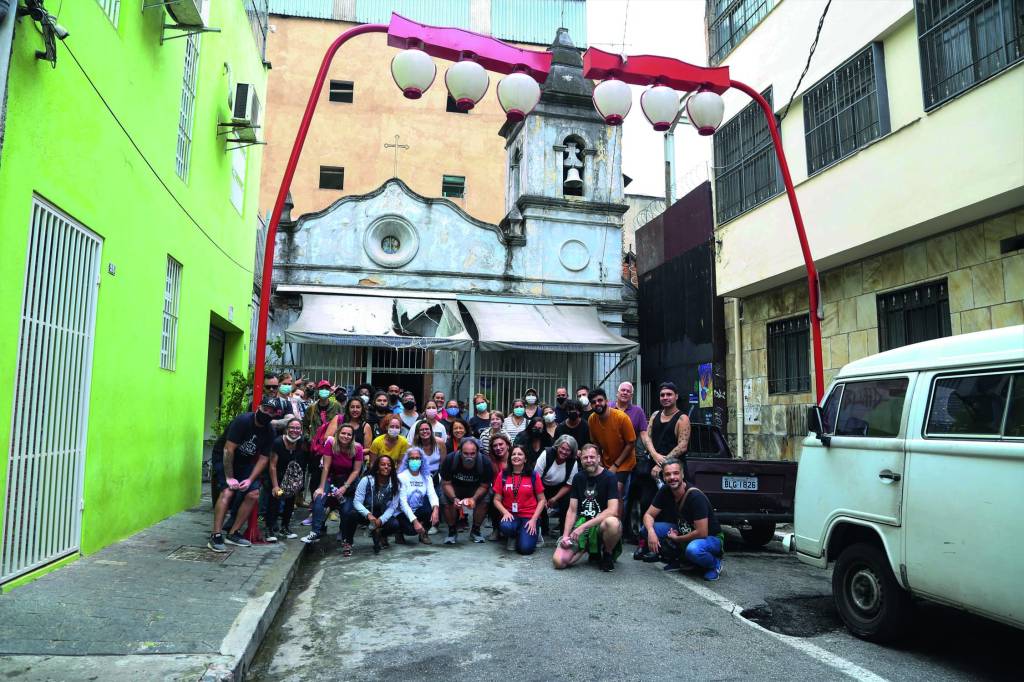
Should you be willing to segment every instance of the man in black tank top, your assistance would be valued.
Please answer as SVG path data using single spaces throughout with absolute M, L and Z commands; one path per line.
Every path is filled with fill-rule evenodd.
M 648 430 L 642 436 L 649 455 L 653 458 L 655 466 L 652 470 L 650 479 L 643 481 L 640 499 L 642 509 L 646 509 L 657 490 L 656 480 L 660 474 L 662 465 L 670 457 L 675 457 L 683 463 L 684 477 L 689 481 L 689 476 L 686 467 L 686 453 L 690 437 L 691 428 L 689 418 L 679 410 L 677 403 L 679 395 L 676 385 L 671 382 L 663 382 L 659 388 L 659 401 L 662 408 L 652 413 L 648 422 Z

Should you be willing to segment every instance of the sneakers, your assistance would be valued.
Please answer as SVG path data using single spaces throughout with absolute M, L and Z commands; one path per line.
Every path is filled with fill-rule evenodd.
M 276 543 L 278 540 L 277 533 L 274 529 L 266 528 L 264 534 L 264 538 L 266 542 L 271 543 Z
M 506 539 L 506 551 L 515 551 L 515 538 L 511 537 Z
M 283 526 L 280 531 L 279 536 L 288 539 L 295 539 L 299 536 L 291 530 L 288 526 Z
M 341 551 L 343 557 L 352 557 L 352 544 L 343 541 Z M 374 554 L 379 553 L 380 549 L 378 542 L 374 542 Z
M 303 526 L 311 526 L 312 524 L 312 516 L 310 515 L 301 522 L 302 527 Z
M 716 557 L 714 567 L 705 573 L 703 577 L 706 581 L 717 581 L 719 578 L 723 568 L 722 560 Z
M 475 528 L 471 531 L 470 535 L 472 542 L 477 543 L 485 543 L 486 541 L 482 535 L 479 528 Z
M 682 569 L 680 563 L 676 562 L 669 562 L 661 569 L 665 572 L 678 572 Z
M 211 535 L 207 544 L 208 548 L 215 552 L 224 553 L 228 551 L 225 542 L 224 535 L 221 533 L 215 533 Z
M 315 531 L 311 531 L 308 535 L 302 537 L 301 541 L 306 544 L 312 544 L 318 542 L 321 536 Z
M 436 535 L 438 532 L 438 528 L 435 526 L 431 526 L 427 532 L 428 535 Z
M 606 552 L 602 552 L 600 563 L 601 570 L 605 572 L 612 572 L 615 568 L 615 560 L 612 554 Z
M 443 544 L 448 545 L 453 545 L 457 544 L 457 533 L 449 533 L 445 539 Z
M 243 547 L 251 546 L 251 542 L 244 537 L 240 533 L 237 532 L 231 533 L 225 536 L 225 541 L 230 544 Z

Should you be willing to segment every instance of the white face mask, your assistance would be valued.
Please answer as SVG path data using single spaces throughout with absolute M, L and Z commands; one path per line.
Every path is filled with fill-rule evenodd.
M 577 399 L 583 407 L 587 407 L 589 404 L 589 398 L 586 396 L 581 396 Z
M 392 437 L 397 437 L 400 433 L 400 428 L 396 427 L 389 427 L 388 430 L 388 435 Z
M 548 413 L 543 416 L 543 418 L 544 422 L 549 423 L 551 423 L 555 421 L 555 415 L 552 413 Z
M 537 397 L 533 395 L 527 395 L 525 398 L 525 402 L 530 405 L 534 405 L 537 401 Z

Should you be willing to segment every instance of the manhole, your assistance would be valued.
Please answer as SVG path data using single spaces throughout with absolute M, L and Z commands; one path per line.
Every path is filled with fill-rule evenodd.
M 831 595 L 815 595 L 768 599 L 765 604 L 742 610 L 741 616 L 756 623 L 769 630 L 790 636 L 803 637 L 812 637 L 842 628 L 842 623 L 836 610 Z
M 215 552 L 205 547 L 185 546 L 181 546 L 168 555 L 167 559 L 198 562 L 217 563 L 221 563 L 233 552 L 230 550 L 223 553 Z

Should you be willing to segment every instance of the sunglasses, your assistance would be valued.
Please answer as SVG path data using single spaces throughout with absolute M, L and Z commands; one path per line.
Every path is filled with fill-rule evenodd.
M 268 390 L 276 390 L 280 387 L 277 385 L 264 384 L 264 388 Z

